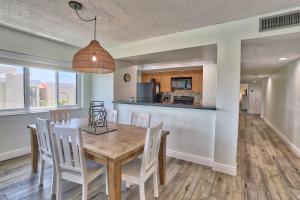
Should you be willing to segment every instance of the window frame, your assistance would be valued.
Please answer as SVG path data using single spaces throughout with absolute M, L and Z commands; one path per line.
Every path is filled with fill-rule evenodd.
M 4 63 L 0 63 L 2 64 L 6 64 L 9 65 L 13 67 L 13 66 L 18 67 L 22 67 L 23 69 L 23 106 L 25 107 L 21 108 L 17 108 L 5 109 L 0 109 L 0 116 L 1 114 L 1 113 L 14 112 L 24 112 L 22 111 L 26 110 L 26 101 L 25 103 L 26 94 L 25 89 L 26 91 L 26 86 L 25 75 L 26 71 L 25 69 L 26 67 L 20 65 L 16 65 Z
M 81 75 L 77 73 L 73 72 L 70 73 L 75 73 L 76 75 L 76 104 L 74 105 L 59 105 L 59 72 L 68 72 L 70 71 L 65 71 L 59 70 L 57 71 L 56 72 L 56 94 L 57 104 L 57 108 L 71 108 L 71 109 L 75 107 L 77 107 L 81 105 L 79 93 L 81 92 L 81 87 L 79 87 L 81 82 Z
M 55 72 L 55 80 L 56 88 L 55 86 L 56 106 L 52 109 L 60 109 L 64 108 L 73 109 L 82 109 L 82 104 L 81 100 L 82 96 L 82 92 L 81 90 L 83 82 L 82 81 L 82 74 L 71 71 L 64 70 L 60 70 L 54 69 L 56 70 L 51 70 Z M 30 106 L 30 68 L 45 69 L 45 68 L 32 67 L 14 64 L 10 64 L 8 65 L 23 67 L 23 84 L 24 96 L 23 103 L 24 101 L 24 106 L 23 108 L 1 109 L 0 110 L 0 116 L 12 115 L 25 114 L 34 113 L 47 112 L 51 109 L 41 107 L 32 109 Z M 66 72 L 75 73 L 76 75 L 76 104 L 74 105 L 59 105 L 59 72 Z

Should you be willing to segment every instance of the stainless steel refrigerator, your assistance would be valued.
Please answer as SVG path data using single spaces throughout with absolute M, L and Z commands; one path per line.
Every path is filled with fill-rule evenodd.
M 160 84 L 156 82 L 149 82 L 147 83 L 137 83 L 137 99 L 136 97 L 137 102 L 157 103 L 158 103 L 161 101 Z

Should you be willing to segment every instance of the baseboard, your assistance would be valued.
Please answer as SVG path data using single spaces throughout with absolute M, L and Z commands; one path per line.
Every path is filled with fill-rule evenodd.
M 286 138 L 282 132 L 277 129 L 274 125 L 265 118 L 263 118 L 266 123 L 273 129 L 284 143 L 289 147 L 291 151 L 297 155 L 299 158 L 300 156 L 300 149 L 298 148 Z
M 188 154 L 172 150 L 167 150 L 167 156 L 175 158 L 186 161 L 190 162 L 207 166 L 211 167 L 213 162 L 211 159 L 199 156 Z
M 167 152 L 167 156 L 182 160 L 190 162 L 207 166 L 212 167 L 213 170 L 227 174 L 231 175 L 236 176 L 236 171 L 237 171 L 236 167 L 231 166 L 219 163 L 213 162 L 213 160 L 211 159 L 199 156 L 188 154 L 168 149 Z
M 23 148 L 7 152 L 3 153 L 0 153 L 0 161 L 2 161 L 10 159 L 24 155 L 29 154 L 31 152 L 31 148 L 30 147 L 26 147 L 24 148 Z
M 235 166 L 226 165 L 221 163 L 214 162 L 212 168 L 213 170 L 227 174 L 234 176 L 236 176 L 237 171 L 237 167 Z

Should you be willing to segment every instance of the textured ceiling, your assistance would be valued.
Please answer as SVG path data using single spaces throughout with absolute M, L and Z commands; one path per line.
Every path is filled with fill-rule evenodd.
M 80 11 L 81 15 L 86 18 L 91 18 L 96 15 L 98 18 L 97 37 L 104 46 L 111 46 L 143 39 L 168 34 L 197 28 L 259 15 L 278 10 L 299 6 L 299 0 L 79 0 L 84 6 L 82 11 Z M 85 23 L 78 19 L 74 11 L 69 8 L 67 0 L 0 0 L 0 24 L 8 26 L 35 34 L 56 38 L 70 44 L 81 46 L 86 45 L 93 36 L 93 23 Z
M 245 82 L 263 79 L 258 76 L 269 74 L 279 69 L 288 63 L 296 59 L 300 58 L 300 33 L 294 33 L 292 34 L 288 34 L 277 36 L 267 37 L 263 38 L 253 39 L 242 41 L 242 56 L 241 60 L 242 74 L 242 81 Z M 283 62 L 278 60 L 282 57 L 288 58 Z

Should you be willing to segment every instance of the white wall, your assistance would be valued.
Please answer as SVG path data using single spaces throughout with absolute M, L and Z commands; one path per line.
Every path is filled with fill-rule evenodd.
M 205 106 L 210 107 L 208 106 L 215 107 L 216 105 L 216 97 L 217 79 L 217 65 L 213 63 L 209 64 L 207 64 L 203 65 L 203 84 L 202 101 L 202 105 Z
M 293 150 L 297 151 L 299 156 L 300 156 L 300 101 L 300 59 L 291 63 L 281 69 L 272 75 L 263 82 L 263 117 L 274 127 L 282 134 L 284 138 L 289 144 Z
M 163 121 L 163 129 L 170 131 L 170 135 L 167 138 L 167 150 L 169 155 L 180 159 L 184 159 L 189 161 L 211 166 L 213 161 L 214 143 L 215 110 L 186 109 L 182 108 L 166 107 L 144 106 L 138 105 L 116 104 L 116 107 L 119 111 L 119 122 L 130 125 L 132 112 L 146 112 L 151 114 L 151 122 L 150 126 L 154 126 Z
M 1 37 L 0 49 L 3 50 L 15 52 L 32 55 L 48 58 L 66 61 L 72 61 L 73 56 L 80 48 L 64 44 L 46 39 L 40 37 L 17 31 L 1 26 L 0 27 L 0 39 Z
M 112 73 L 108 74 L 92 74 L 91 77 L 91 100 L 100 100 L 105 102 L 105 107 L 109 108 L 113 108 L 113 104 L 112 104 L 114 92 L 114 85 L 113 78 L 114 74 Z
M 129 97 L 131 96 L 135 98 L 136 98 L 137 78 L 137 66 L 127 65 L 129 64 L 121 62 L 117 64 L 116 70 L 114 74 L 114 100 L 123 101 L 129 101 Z M 132 79 L 128 82 L 125 82 L 123 78 L 126 73 L 130 74 L 131 78 Z

